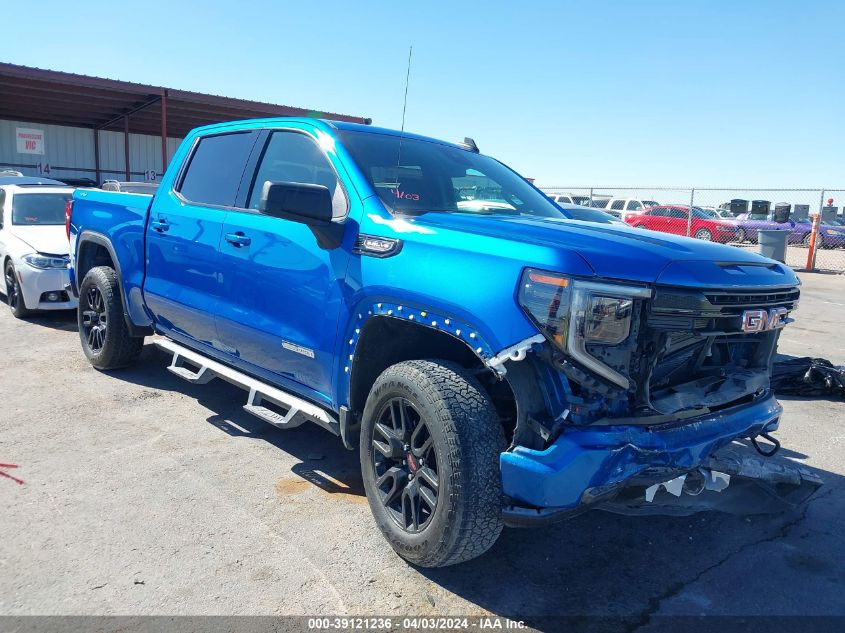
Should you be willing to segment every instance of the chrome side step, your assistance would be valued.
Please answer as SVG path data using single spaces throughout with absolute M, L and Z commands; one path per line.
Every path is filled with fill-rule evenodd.
M 173 355 L 168 370 L 177 376 L 193 384 L 206 384 L 215 378 L 219 378 L 247 390 L 249 394 L 244 410 L 253 415 L 278 428 L 287 429 L 298 427 L 307 421 L 313 422 L 339 436 L 339 422 L 326 410 L 294 395 L 272 386 L 165 338 L 160 338 L 153 341 L 157 346 Z M 186 362 L 199 368 L 195 371 L 185 366 Z M 273 406 L 281 412 L 268 407 L 265 403 Z

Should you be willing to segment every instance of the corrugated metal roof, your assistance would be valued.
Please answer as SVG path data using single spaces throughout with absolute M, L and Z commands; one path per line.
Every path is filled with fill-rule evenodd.
M 162 100 L 166 97 L 167 135 L 181 137 L 194 127 L 222 121 L 265 117 L 296 116 L 323 118 L 367 124 L 369 119 L 296 107 L 259 102 L 130 82 L 4 63 L 0 63 L 0 118 L 99 129 L 123 129 L 125 116 L 129 117 L 129 132 L 144 134 L 161 134 Z

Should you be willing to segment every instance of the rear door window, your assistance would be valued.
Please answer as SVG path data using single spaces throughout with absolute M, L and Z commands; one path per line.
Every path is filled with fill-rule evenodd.
M 188 202 L 228 207 L 234 206 L 246 163 L 255 141 L 256 132 L 242 132 L 203 137 L 196 146 L 180 183 L 179 192 Z

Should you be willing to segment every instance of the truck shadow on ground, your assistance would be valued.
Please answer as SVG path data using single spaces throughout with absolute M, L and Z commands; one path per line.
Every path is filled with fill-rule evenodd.
M 841 599 L 843 545 L 832 529 L 845 513 L 845 477 L 808 467 L 823 479 L 826 485 L 804 506 L 781 514 L 744 517 L 709 512 L 687 517 L 629 517 L 593 511 L 559 524 L 530 530 L 505 529 L 496 545 L 485 555 L 462 565 L 438 569 L 416 569 L 408 565 L 408 573 L 419 573 L 437 586 L 434 599 L 440 590 L 453 593 L 484 610 L 525 623 L 542 631 L 559 630 L 564 624 L 558 617 L 569 616 L 564 625 L 571 630 L 633 630 L 653 622 L 652 615 L 674 609 L 691 614 L 771 614 L 774 604 L 776 613 L 845 613 Z M 166 371 L 167 355 L 148 344 L 137 367 L 113 375 L 144 387 L 184 393 L 215 413 L 207 421 L 229 435 L 265 441 L 299 459 L 291 472 L 328 493 L 350 495 L 365 503 L 357 452 L 345 450 L 338 439 L 312 423 L 284 432 L 242 411 L 245 392 L 220 380 L 206 386 L 190 385 Z M 802 453 L 783 450 L 784 455 L 803 460 Z
M 287 430 L 278 429 L 243 410 L 248 395 L 244 390 L 219 379 L 207 385 L 193 385 L 170 373 L 166 368 L 169 363 L 169 354 L 147 343 L 138 365 L 134 368 L 113 373 L 114 377 L 155 389 L 184 393 L 215 413 L 206 421 L 230 436 L 262 440 L 300 460 L 292 469 L 292 473 L 329 494 L 340 494 L 365 499 L 357 453 L 344 448 L 339 438 L 314 424 L 306 423 L 299 427 Z

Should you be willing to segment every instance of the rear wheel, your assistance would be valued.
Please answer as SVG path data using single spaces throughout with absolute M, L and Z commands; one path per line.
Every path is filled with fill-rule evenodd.
M 426 567 L 438 567 L 459 563 L 481 555 L 494 544 L 502 529 L 499 455 L 506 448 L 503 430 L 491 402 L 474 376 L 461 367 L 442 361 L 407 361 L 389 367 L 377 379 L 367 400 L 362 421 L 360 452 L 363 480 L 370 506 L 377 524 L 394 550 L 411 563 Z
M 695 236 L 696 239 L 707 241 L 712 241 L 713 237 L 711 231 L 705 228 L 703 228 L 696 231 Z
M 130 365 L 137 359 L 143 347 L 144 337 L 134 337 L 130 335 L 120 294 L 120 289 L 116 272 L 110 267 L 101 266 L 91 269 L 85 276 L 80 286 L 80 295 L 78 313 L 79 332 L 83 350 L 90 363 L 97 369 L 106 370 L 116 369 Z
M 15 269 L 11 261 L 6 264 L 4 275 L 6 286 L 6 292 L 7 302 L 13 315 L 17 318 L 25 318 L 33 312 L 26 307 L 20 287 Z

